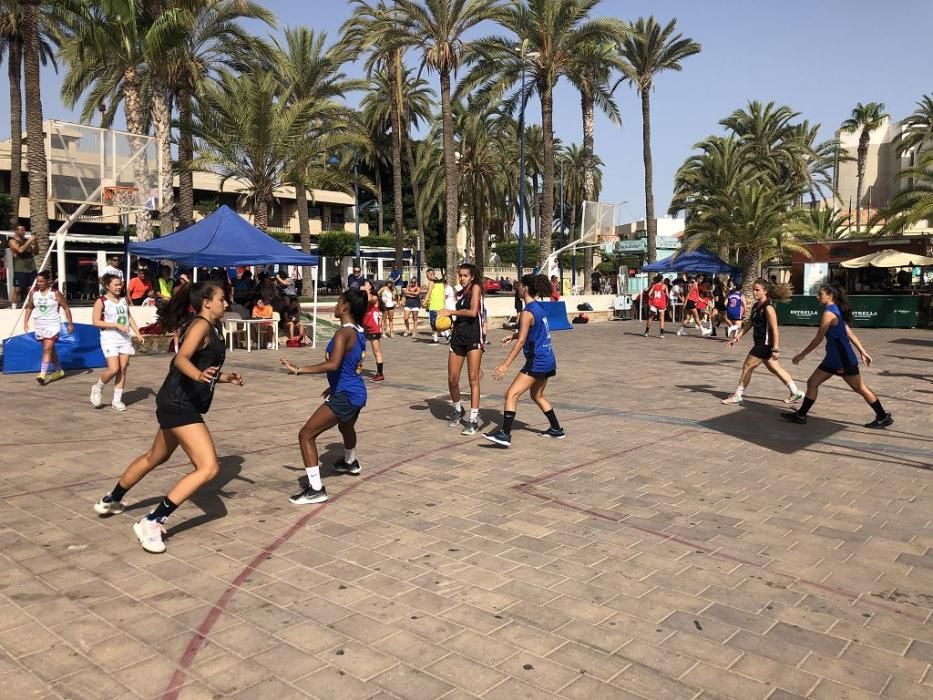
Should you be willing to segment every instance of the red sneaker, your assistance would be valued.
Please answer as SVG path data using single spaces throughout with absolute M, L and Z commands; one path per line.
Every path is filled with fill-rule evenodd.
M 371 377 L 371 382 L 380 382 L 385 381 L 385 378 L 383 374 L 376 374 Z

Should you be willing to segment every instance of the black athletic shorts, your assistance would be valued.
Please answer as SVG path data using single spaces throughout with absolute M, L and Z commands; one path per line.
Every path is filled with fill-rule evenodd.
M 31 286 L 35 280 L 37 273 L 35 272 L 31 272 L 13 271 L 13 287 L 21 289 L 25 293 Z
M 382 337 L 382 333 L 373 333 L 368 331 L 364 333 L 366 339 L 371 341 L 380 340 Z
M 692 300 L 688 300 L 685 304 L 685 311 L 689 311 L 694 309 L 697 308 L 696 303 L 696 302 Z
M 529 376 L 537 380 L 544 380 L 556 376 L 556 369 L 544 372 L 540 372 L 532 371 L 527 365 L 520 370 L 521 373 Z
M 457 356 L 466 357 L 469 352 L 476 350 L 483 350 L 481 343 L 465 343 L 455 338 L 452 338 L 449 345 L 450 351 Z
M 766 345 L 754 345 L 749 352 L 750 355 L 763 360 L 770 360 L 773 356 L 773 347 Z
M 172 429 L 198 423 L 204 423 L 203 417 L 200 413 L 193 409 L 184 409 L 171 411 L 156 407 L 156 413 L 157 421 L 161 429 Z
M 325 399 L 325 404 L 328 406 L 340 423 L 345 423 L 356 419 L 360 415 L 361 408 L 351 403 L 345 393 L 341 392 L 332 395 Z
M 822 363 L 816 368 L 827 373 L 840 376 L 856 376 L 860 374 L 858 365 L 854 365 L 845 367 L 837 367 Z

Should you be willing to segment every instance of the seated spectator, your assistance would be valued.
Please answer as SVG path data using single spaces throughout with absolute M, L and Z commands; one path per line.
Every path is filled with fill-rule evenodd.
M 154 299 L 154 294 L 152 282 L 147 268 L 140 268 L 136 276 L 131 279 L 127 287 L 127 295 L 132 305 L 142 305 L 147 302 L 155 303 L 149 300 Z
M 302 344 L 304 339 L 304 329 L 302 319 L 301 321 L 300 306 L 296 297 L 290 297 L 285 308 L 280 324 L 286 332 L 289 341 L 293 341 L 297 338 Z
M 257 338 L 260 348 L 262 345 L 264 336 L 268 336 L 269 340 L 264 341 L 270 343 L 274 338 L 273 334 L 277 332 L 272 321 L 274 310 L 271 303 L 264 300 L 260 297 L 252 309 L 251 319 L 269 319 L 270 323 L 264 323 L 258 324 L 257 333 Z
M 233 289 L 234 303 L 249 307 L 252 304 L 254 296 L 254 289 L 253 276 L 251 271 L 247 269 L 242 274 L 236 281 Z
M 161 306 L 171 298 L 176 284 L 171 273 L 171 268 L 167 265 L 162 265 L 160 269 L 160 274 L 158 279 L 155 297 L 157 305 Z

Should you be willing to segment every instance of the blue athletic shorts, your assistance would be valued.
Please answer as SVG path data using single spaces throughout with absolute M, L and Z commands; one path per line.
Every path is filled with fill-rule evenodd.
M 360 414 L 361 408 L 351 403 L 346 393 L 341 392 L 331 395 L 324 401 L 337 418 L 340 423 L 345 423 L 355 420 Z

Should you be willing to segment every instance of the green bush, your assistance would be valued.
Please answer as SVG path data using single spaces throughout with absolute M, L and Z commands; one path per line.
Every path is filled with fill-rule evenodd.
M 355 254 L 355 234 L 343 231 L 328 231 L 321 234 L 318 238 L 318 248 L 321 254 L 331 260 L 339 260 L 346 256 Z
M 509 241 L 497 244 L 495 251 L 499 256 L 502 264 L 506 266 L 518 264 L 518 241 Z M 539 247 L 536 243 L 526 240 L 524 244 L 524 267 L 531 268 L 537 266 L 539 257 Z
M 294 243 L 294 237 L 292 233 L 281 231 L 266 231 L 267 235 L 282 243 Z
M 442 245 L 428 247 L 425 258 L 427 266 L 431 268 L 443 270 L 446 269 L 446 248 Z

